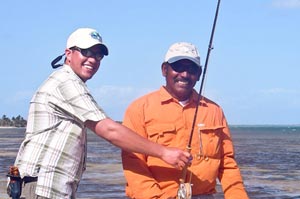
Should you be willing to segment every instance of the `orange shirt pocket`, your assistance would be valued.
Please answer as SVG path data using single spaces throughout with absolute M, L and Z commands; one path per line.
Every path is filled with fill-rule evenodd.
M 220 159 L 221 155 L 221 151 L 222 133 L 223 126 L 211 126 L 209 127 L 208 127 L 200 129 L 201 137 L 200 141 L 202 141 L 203 149 L 203 155 L 207 157 L 216 159 Z
M 169 146 L 172 142 L 174 138 L 176 135 L 176 128 L 174 124 L 156 124 L 154 125 L 148 126 L 147 125 L 146 130 L 148 137 L 148 139 L 152 141 L 160 144 L 165 146 Z

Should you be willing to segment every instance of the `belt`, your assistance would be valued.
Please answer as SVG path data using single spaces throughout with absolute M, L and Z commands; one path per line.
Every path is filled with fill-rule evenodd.
M 38 177 L 25 176 L 23 179 L 23 181 L 26 185 L 26 183 L 35 182 L 37 181 Z

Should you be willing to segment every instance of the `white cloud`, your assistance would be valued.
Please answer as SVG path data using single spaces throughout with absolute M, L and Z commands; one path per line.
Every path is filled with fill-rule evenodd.
M 113 86 L 109 85 L 105 85 L 97 88 L 90 88 L 92 94 L 97 102 L 104 110 L 109 116 L 116 120 L 121 120 L 125 111 L 127 107 L 132 101 L 141 96 L 154 90 L 154 89 L 147 88 L 127 87 Z
M 95 100 L 100 102 L 104 104 L 110 104 L 113 102 L 120 104 L 127 104 L 136 98 L 151 91 L 154 89 L 145 88 L 127 87 L 113 86 L 109 85 L 105 85 L 100 87 L 92 89 L 91 90 L 92 93 L 95 98 Z
M 291 9 L 292 8 L 300 8 L 300 0 L 273 0 L 272 2 L 272 6 L 279 8 L 287 8 Z

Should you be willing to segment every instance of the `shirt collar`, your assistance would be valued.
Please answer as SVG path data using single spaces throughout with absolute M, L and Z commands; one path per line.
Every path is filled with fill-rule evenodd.
M 70 65 L 66 64 L 65 63 L 61 69 L 67 72 L 68 73 L 73 74 L 71 75 L 80 81 L 85 84 L 85 82 L 83 82 L 81 78 L 74 72 Z

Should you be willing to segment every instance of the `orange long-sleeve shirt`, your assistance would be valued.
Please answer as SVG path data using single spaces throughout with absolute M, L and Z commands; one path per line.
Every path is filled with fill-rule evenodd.
M 216 179 L 220 179 L 224 193 L 226 199 L 232 198 L 247 199 L 248 197 L 243 185 L 241 174 L 234 157 L 234 151 L 232 142 L 226 120 L 222 110 L 218 105 L 204 97 L 199 107 L 191 145 L 191 153 L 194 157 L 191 165 L 188 170 L 192 175 L 192 191 L 193 195 L 215 193 Z M 167 146 L 185 149 L 188 143 L 197 100 L 197 93 L 194 91 L 189 103 L 184 107 L 166 91 L 165 87 L 161 87 L 160 90 L 153 92 L 138 99 L 129 106 L 124 117 L 123 124 L 151 141 Z M 171 167 L 160 159 L 140 154 L 122 151 L 122 159 L 125 177 L 127 182 L 126 193 L 129 197 L 137 199 L 147 199 L 160 198 L 165 199 L 176 196 L 179 184 L 179 180 L 182 176 L 182 171 Z

